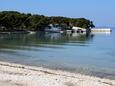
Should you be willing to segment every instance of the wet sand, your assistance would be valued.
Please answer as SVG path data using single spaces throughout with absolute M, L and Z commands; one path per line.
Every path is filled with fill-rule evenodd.
M 0 62 L 0 86 L 115 86 L 115 80 L 111 80 L 97 77 L 91 76 L 80 74 L 72 73 L 64 71 L 58 70 L 54 70 L 46 68 L 30 66 L 28 66 L 17 64 L 5 62 Z

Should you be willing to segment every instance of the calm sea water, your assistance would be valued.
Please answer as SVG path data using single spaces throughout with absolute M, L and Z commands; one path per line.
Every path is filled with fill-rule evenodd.
M 115 31 L 113 28 L 113 32 L 110 34 L 101 33 L 99 34 L 92 34 L 87 36 L 82 34 L 82 35 L 74 34 L 70 34 L 50 33 L 45 33 L 41 32 L 34 34 L 0 34 L 0 61 L 4 61 L 23 64 L 27 65 L 38 66 L 39 66 L 57 69 L 67 70 L 67 71 L 84 73 L 87 74 L 94 75 L 102 77 L 113 78 L 115 79 Z

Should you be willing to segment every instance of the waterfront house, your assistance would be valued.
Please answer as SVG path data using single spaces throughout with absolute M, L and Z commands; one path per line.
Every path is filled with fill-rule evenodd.
M 72 27 L 72 31 L 76 33 L 86 33 L 86 29 L 84 28 L 76 27 Z

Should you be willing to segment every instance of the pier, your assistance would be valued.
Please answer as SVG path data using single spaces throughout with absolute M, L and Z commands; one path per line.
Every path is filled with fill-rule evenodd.
M 97 32 L 95 33 L 100 32 L 112 32 L 111 28 L 93 28 L 92 27 L 91 32 L 95 32 L 93 33 Z

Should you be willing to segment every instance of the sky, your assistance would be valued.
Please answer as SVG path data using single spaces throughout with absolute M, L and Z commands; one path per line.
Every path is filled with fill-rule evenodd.
M 93 21 L 96 27 L 115 27 L 115 0 L 0 0 L 0 11 L 18 11 L 24 13 L 41 14 L 48 16 L 60 16 L 76 18 L 85 18 L 90 20 Z

